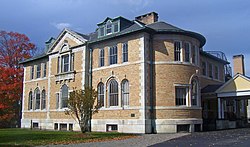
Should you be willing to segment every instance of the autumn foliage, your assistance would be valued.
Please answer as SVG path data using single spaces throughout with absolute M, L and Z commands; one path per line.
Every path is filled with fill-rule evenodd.
M 35 45 L 31 43 L 29 39 L 26 35 L 13 32 L 0 31 L 0 127 L 8 127 L 12 126 L 19 125 L 20 121 L 20 113 L 21 107 L 22 91 L 23 69 L 19 62 L 25 59 L 30 58 L 35 49 Z

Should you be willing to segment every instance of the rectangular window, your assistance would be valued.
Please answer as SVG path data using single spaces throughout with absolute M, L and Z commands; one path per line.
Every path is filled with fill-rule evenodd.
M 115 64 L 117 64 L 117 46 L 116 45 L 109 48 L 109 63 L 110 65 Z
M 31 80 L 34 79 L 34 66 L 31 66 L 30 78 Z
M 57 73 L 60 73 L 60 57 L 58 57 L 57 66 Z
M 40 78 L 41 76 L 41 64 L 38 64 L 36 67 L 36 78 Z
M 108 22 L 106 26 L 106 35 L 113 33 L 112 32 L 112 23 L 110 22 Z
M 208 66 L 208 76 L 211 78 L 213 78 L 213 72 L 212 69 L 213 71 L 212 67 L 213 68 L 211 63 L 209 63 Z
M 54 130 L 58 130 L 58 123 L 54 123 Z
M 176 87 L 175 90 L 176 104 L 178 106 L 182 105 L 186 105 L 186 99 L 188 91 L 188 88 L 186 87 Z
M 46 77 L 46 63 L 44 63 L 43 66 L 43 77 Z
M 60 97 L 59 93 L 56 93 L 56 109 L 59 109 L 59 101 Z
M 100 27 L 99 30 L 99 36 L 104 36 L 104 27 Z
M 174 61 L 181 61 L 181 42 L 174 42 Z
M 206 76 L 207 75 L 207 71 L 206 62 L 202 62 L 202 75 Z
M 192 63 L 195 64 L 196 64 L 197 60 L 196 62 L 197 55 L 196 51 L 195 46 L 192 46 Z
M 63 124 L 65 123 L 61 124 L 60 125 L 60 130 L 66 131 L 67 129 L 67 124 Z
M 190 62 L 190 44 L 189 43 L 185 43 L 184 45 L 185 49 L 185 62 Z
M 113 23 L 114 32 L 118 32 L 119 30 L 117 21 L 116 23 Z
M 74 57 L 75 59 L 74 54 L 73 52 L 71 55 L 71 62 L 70 71 L 74 71 Z
M 123 47 L 122 45 L 123 49 L 122 47 L 123 54 L 122 58 L 123 56 L 123 62 L 128 62 L 128 43 L 123 43 Z
M 103 48 L 99 50 L 99 67 L 100 67 L 104 66 L 104 58 L 105 60 L 104 55 L 104 49 Z
M 214 66 L 214 75 L 215 79 L 219 79 L 219 71 L 218 66 Z
M 118 131 L 118 126 L 113 124 L 107 124 L 106 128 L 107 130 L 107 132 L 116 131 Z
M 38 129 L 39 127 L 39 123 L 34 122 L 32 125 L 32 128 Z
M 69 70 L 69 55 L 63 55 L 62 58 L 62 63 L 61 68 L 62 66 L 62 72 L 68 72 Z

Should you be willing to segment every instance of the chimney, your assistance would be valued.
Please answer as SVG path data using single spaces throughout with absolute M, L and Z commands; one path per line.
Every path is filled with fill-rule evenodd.
M 244 75 L 245 75 L 244 61 L 244 57 L 241 53 L 241 55 L 234 55 L 233 58 L 233 67 L 234 75 L 236 75 L 238 73 Z
M 147 25 L 148 24 L 150 24 L 158 21 L 158 14 L 155 12 L 151 12 L 140 16 L 135 17 L 135 20 L 139 21 Z

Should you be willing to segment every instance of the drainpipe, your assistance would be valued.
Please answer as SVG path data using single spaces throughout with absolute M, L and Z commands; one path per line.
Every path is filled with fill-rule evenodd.
M 89 48 L 89 53 L 90 51 L 89 56 L 90 61 L 89 59 L 90 62 L 89 63 L 89 86 L 92 91 L 92 63 L 93 49 L 91 48 Z M 91 132 L 91 127 L 92 113 L 92 108 L 90 108 L 89 121 L 89 132 Z M 92 98 L 92 95 L 91 96 Z
M 89 87 L 93 88 L 92 87 L 92 63 L 93 49 L 91 48 L 89 48 L 89 53 L 90 51 L 89 56 L 90 59 L 89 62 L 90 60 L 89 65 Z
M 153 80 L 154 73 L 153 70 L 154 70 L 153 65 L 154 67 L 153 60 L 153 53 L 154 55 L 153 46 L 153 33 L 150 33 L 149 40 L 149 50 L 150 66 L 150 110 L 151 126 L 151 132 L 152 134 L 155 133 L 155 123 L 154 108 L 153 93 L 153 86 L 154 88 L 153 83 L 154 83 Z

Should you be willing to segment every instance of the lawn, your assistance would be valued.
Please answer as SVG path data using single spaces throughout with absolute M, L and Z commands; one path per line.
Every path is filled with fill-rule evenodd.
M 134 135 L 114 132 L 95 132 L 87 133 L 83 134 L 79 132 L 54 131 L 31 130 L 29 129 L 0 129 L 0 146 L 34 146 L 38 145 L 59 144 L 71 144 L 76 143 L 93 142 L 100 141 L 113 140 L 117 140 L 129 138 L 134 137 Z

